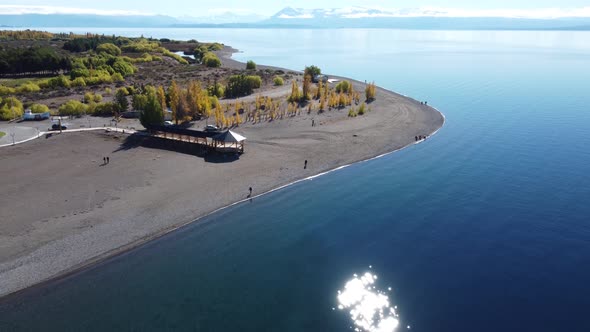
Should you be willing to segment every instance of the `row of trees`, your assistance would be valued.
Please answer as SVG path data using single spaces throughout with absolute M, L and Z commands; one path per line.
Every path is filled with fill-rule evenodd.
M 129 38 L 121 37 L 98 35 L 94 35 L 88 34 L 85 36 L 77 36 L 69 40 L 64 44 L 63 49 L 76 53 L 81 52 L 86 52 L 92 50 L 96 50 L 102 44 L 109 43 L 120 47 L 128 44 L 132 41 Z
M 0 40 L 45 40 L 54 38 L 54 34 L 48 32 L 31 30 L 14 31 L 10 30 L 0 30 Z
M 70 57 L 65 55 L 60 54 L 52 48 L 46 47 L 34 47 L 30 48 L 18 48 L 0 49 L 0 76 L 31 74 L 56 74 L 60 72 L 67 72 L 71 70 L 72 66 L 72 62 Z

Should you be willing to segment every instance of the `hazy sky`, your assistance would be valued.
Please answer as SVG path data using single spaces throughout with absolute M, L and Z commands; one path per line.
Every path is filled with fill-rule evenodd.
M 0 13 L 14 13 L 24 10 L 28 11 L 63 12 L 76 12 L 94 9 L 107 13 L 113 11 L 121 13 L 130 12 L 136 12 L 178 16 L 204 16 L 225 11 L 244 13 L 252 13 L 269 16 L 286 6 L 298 8 L 338 8 L 354 6 L 384 8 L 404 8 L 433 7 L 467 9 L 473 10 L 504 9 L 575 8 L 590 7 L 590 0 L 479 0 L 401 0 L 385 1 L 363 0 L 306 0 L 288 1 L 266 0 L 225 0 L 221 1 L 185 0 L 56 0 L 0 0 Z M 44 7 L 35 9 L 27 6 Z

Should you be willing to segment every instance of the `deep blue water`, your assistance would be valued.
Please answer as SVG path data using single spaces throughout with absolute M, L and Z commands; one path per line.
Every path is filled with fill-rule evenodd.
M 298 69 L 314 63 L 326 72 L 370 81 L 434 105 L 447 116 L 445 127 L 427 142 L 379 159 L 355 165 L 223 211 L 133 251 L 67 279 L 27 292 L 22 296 L 0 304 L 0 330 L 89 331 L 121 330 L 260 331 L 348 331 L 352 324 L 346 312 L 331 309 L 337 306 L 336 294 L 353 274 L 371 271 L 379 276 L 378 288 L 392 287 L 389 298 L 401 317 L 400 330 L 431 331 L 589 331 L 590 285 L 590 107 L 590 32 L 506 32 L 358 30 L 179 30 L 104 31 L 108 33 L 220 41 L 245 51 L 236 58 Z

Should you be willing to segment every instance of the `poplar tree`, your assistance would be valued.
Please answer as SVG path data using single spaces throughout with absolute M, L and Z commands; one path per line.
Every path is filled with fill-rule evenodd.
M 178 87 L 175 81 L 173 80 L 168 90 L 169 103 L 173 118 L 177 125 L 179 123 L 178 108 L 180 96 L 180 92 Z
M 310 98 L 312 81 L 312 77 L 309 75 L 305 75 L 303 85 L 303 94 L 301 98 L 301 99 L 305 100 L 309 100 Z
M 160 85 L 156 91 L 156 96 L 161 108 L 163 112 L 167 110 L 166 98 L 166 94 L 163 87 L 161 86 Z

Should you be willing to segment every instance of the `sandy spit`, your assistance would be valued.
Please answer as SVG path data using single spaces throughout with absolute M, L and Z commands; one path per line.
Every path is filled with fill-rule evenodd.
M 0 150 L 0 243 L 0 297 L 72 272 L 134 247 L 194 221 L 225 206 L 246 199 L 249 187 L 253 187 L 253 195 L 258 195 L 293 182 L 346 165 L 378 156 L 414 144 L 416 135 L 430 135 L 442 127 L 445 119 L 440 112 L 413 99 L 379 88 L 376 101 L 370 104 L 371 112 L 351 119 L 345 111 L 332 110 L 320 114 L 303 112 L 297 116 L 276 121 L 242 125 L 234 131 L 247 136 L 246 153 L 237 158 L 206 155 L 147 138 L 102 132 L 65 133 Z M 237 68 L 243 64 L 226 58 L 223 62 Z M 364 83 L 353 81 L 356 91 L 364 91 Z M 110 156 L 110 164 L 103 165 L 103 156 Z M 304 169 L 304 160 L 308 160 L 308 168 Z

